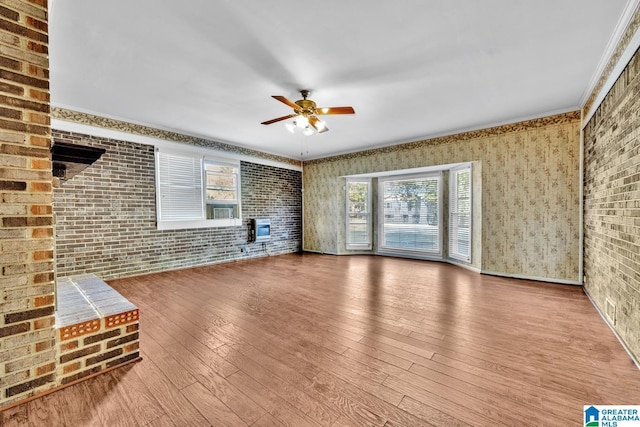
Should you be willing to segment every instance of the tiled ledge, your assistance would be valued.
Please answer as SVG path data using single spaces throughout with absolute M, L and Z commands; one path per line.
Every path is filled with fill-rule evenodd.
M 100 372 L 104 370 L 139 358 L 138 343 L 138 324 L 139 312 L 137 307 L 99 278 L 91 273 L 57 279 L 58 301 L 56 315 L 56 328 L 58 332 L 58 384 L 63 385 Z

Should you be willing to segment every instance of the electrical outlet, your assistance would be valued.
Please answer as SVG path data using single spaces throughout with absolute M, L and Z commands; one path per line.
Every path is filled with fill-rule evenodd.
M 616 306 L 614 302 L 610 299 L 607 297 L 605 300 L 605 314 L 608 319 L 613 326 L 615 326 L 616 322 Z

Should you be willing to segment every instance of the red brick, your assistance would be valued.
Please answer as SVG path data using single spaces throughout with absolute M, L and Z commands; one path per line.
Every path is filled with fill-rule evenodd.
M 31 162 L 31 167 L 32 169 L 45 170 L 49 170 L 53 167 L 51 161 L 44 159 L 32 159 Z
M 33 215 L 51 215 L 52 213 L 52 206 L 48 205 L 33 205 L 30 210 Z M 50 162 L 46 161 L 48 162 L 50 166 Z M 35 160 L 31 162 L 35 162 Z
M 46 9 L 47 7 L 47 0 L 27 0 L 28 2 Z
M 46 273 L 41 273 L 34 275 L 34 279 L 33 280 L 34 284 L 45 283 L 50 282 L 54 280 L 54 276 L 53 272 L 48 272 Z
M 41 147 L 47 147 L 47 149 L 50 145 L 50 138 L 41 136 L 31 135 L 30 138 L 30 144 L 34 146 Z
M 44 32 L 48 32 L 48 26 L 47 22 L 42 21 L 29 16 L 28 17 L 27 15 L 26 20 L 27 25 Z
M 54 296 L 52 295 L 45 295 L 47 296 L 43 296 L 34 298 L 34 306 L 36 307 L 40 307 L 49 305 L 53 304 L 54 300 Z
M 29 120 L 30 122 L 42 125 L 49 125 L 50 123 L 50 116 L 47 114 L 33 113 L 29 113 Z
M 33 253 L 33 260 L 37 261 L 40 260 L 49 260 L 53 259 L 53 251 L 51 250 L 46 250 L 42 251 L 37 251 Z
M 37 228 L 32 231 L 32 237 L 35 238 L 48 238 L 53 237 L 53 229 L 51 228 Z
M 30 42 L 27 43 L 27 48 L 32 51 L 35 52 L 43 54 L 47 54 L 48 53 L 48 49 L 47 45 L 30 41 Z
M 48 317 L 50 318 L 43 319 L 39 319 L 35 321 L 34 322 L 34 330 L 38 330 L 53 326 L 55 323 L 55 318 L 53 317 Z
M 37 353 L 48 349 L 53 347 L 55 344 L 55 340 L 46 340 L 48 341 L 37 342 L 35 348 Z
M 38 78 L 45 79 L 47 83 L 46 87 L 33 85 L 34 86 L 39 87 L 48 88 L 48 83 L 49 74 L 48 70 L 29 63 L 28 72 L 30 75 Z
M 63 352 L 64 352 L 78 348 L 79 343 L 78 340 L 73 340 L 75 341 L 71 341 L 61 344 L 60 347 L 60 351 Z
M 138 349 L 139 347 L 139 342 L 135 342 L 124 346 L 124 348 L 125 352 L 129 353 L 130 352 Z
M 67 374 L 75 371 L 81 368 L 81 363 L 79 362 L 74 362 L 74 363 L 67 365 L 63 368 L 63 374 Z
M 38 367 L 35 372 L 35 376 L 38 377 L 53 371 L 55 368 L 55 363 L 50 363 L 43 366 Z
M 52 190 L 52 184 L 49 182 L 31 182 L 29 186 L 29 190 L 32 192 L 51 192 Z
M 126 328 L 126 332 L 129 333 L 139 330 L 139 325 L 137 322 L 136 324 L 128 325 Z
M 39 90 L 33 89 L 29 89 L 28 96 L 32 99 L 44 102 L 49 102 L 50 100 L 50 94 L 47 92 Z

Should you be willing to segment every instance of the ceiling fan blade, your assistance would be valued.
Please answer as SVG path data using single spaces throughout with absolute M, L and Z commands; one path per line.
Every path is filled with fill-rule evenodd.
M 339 114 L 355 114 L 355 110 L 350 106 L 346 106 L 344 107 L 328 107 L 316 108 L 316 114 L 326 115 Z
M 284 116 L 270 120 L 263 122 L 260 124 L 267 125 L 284 120 L 286 120 L 290 118 L 296 117 L 298 114 L 289 114 L 291 115 Z
M 283 96 L 271 96 L 275 99 L 287 105 L 297 111 L 301 109 L 300 106 L 289 100 Z
M 319 120 L 318 117 L 314 116 L 310 116 L 309 119 L 309 123 L 318 133 L 322 133 L 327 131 L 329 130 L 324 123 Z

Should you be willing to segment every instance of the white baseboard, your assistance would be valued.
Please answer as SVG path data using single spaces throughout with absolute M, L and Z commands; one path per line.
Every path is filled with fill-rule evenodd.
M 506 273 L 496 272 L 485 270 L 480 270 L 481 274 L 512 278 L 528 280 L 539 281 L 553 283 L 581 286 L 582 284 L 578 281 L 562 279 L 551 278 L 545 277 L 531 276 L 516 274 L 510 274 Z

